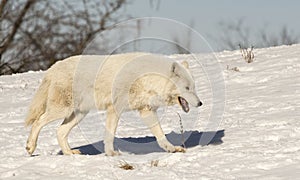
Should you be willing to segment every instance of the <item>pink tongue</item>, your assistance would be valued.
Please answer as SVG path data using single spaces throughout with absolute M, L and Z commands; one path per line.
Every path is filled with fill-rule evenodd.
M 183 108 L 185 112 L 188 112 L 189 110 L 188 104 L 186 100 L 184 98 L 180 98 L 182 108 Z
M 182 101 L 182 105 L 185 107 L 187 107 L 187 103 L 185 99 L 182 98 L 181 101 Z

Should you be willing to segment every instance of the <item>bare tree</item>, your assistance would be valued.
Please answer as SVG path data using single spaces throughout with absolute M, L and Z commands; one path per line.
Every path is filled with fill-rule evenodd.
M 261 46 L 264 47 L 274 46 L 285 45 L 290 45 L 294 44 L 299 43 L 300 37 L 294 34 L 290 31 L 288 29 L 286 26 L 283 26 L 281 30 L 278 35 L 268 35 L 266 31 L 265 30 L 261 30 L 260 32 L 261 42 Z
M 189 25 L 190 29 L 186 32 L 185 33 L 187 34 L 178 34 L 173 36 L 172 38 L 174 43 L 175 43 L 174 46 L 175 53 L 182 54 L 190 54 L 192 43 L 192 30 L 194 27 L 194 21 L 192 20 Z
M 219 23 L 219 28 L 222 34 L 218 37 L 213 36 L 213 39 L 217 41 L 220 45 L 220 49 L 234 50 L 239 48 L 239 44 L 245 47 L 250 47 L 254 45 L 256 48 L 284 45 L 289 45 L 293 44 L 298 43 L 300 39 L 298 35 L 294 34 L 284 25 L 281 30 L 278 34 L 272 34 L 266 30 L 268 28 L 264 28 L 258 32 L 253 30 L 251 25 L 247 25 L 245 19 L 241 18 L 235 22 L 223 22 L 225 21 Z
M 0 75 L 26 71 L 31 70 L 47 69 L 57 61 L 72 55 L 81 54 L 90 41 L 99 33 L 103 31 L 107 31 L 113 28 L 115 23 L 128 17 L 118 13 L 122 7 L 126 4 L 126 0 L 77 0 L 79 1 L 59 0 L 46 1 L 40 0 L 24 0 L 14 1 L 2 0 L 0 6 L 0 14 L 1 18 L 0 25 Z M 105 51 L 106 43 L 98 49 Z
M 217 41 L 221 43 L 222 48 L 227 49 L 233 50 L 238 48 L 238 45 L 241 44 L 244 46 L 248 47 L 250 46 L 249 41 L 250 43 L 250 28 L 244 24 L 244 20 L 242 19 L 240 19 L 236 22 L 228 23 L 224 22 L 220 22 L 219 25 L 221 31 L 221 35 L 220 38 L 217 38 Z

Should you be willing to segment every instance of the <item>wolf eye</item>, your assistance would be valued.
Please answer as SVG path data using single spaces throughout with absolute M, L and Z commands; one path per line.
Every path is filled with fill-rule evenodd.
M 187 87 L 186 86 L 186 90 L 189 90 L 191 88 Z

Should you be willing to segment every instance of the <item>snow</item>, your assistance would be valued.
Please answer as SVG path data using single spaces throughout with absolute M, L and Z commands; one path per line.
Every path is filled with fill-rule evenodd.
M 60 150 L 56 138 L 56 129 L 62 121 L 56 121 L 43 128 L 39 138 L 37 149 L 31 158 L 25 151 L 25 144 L 30 129 L 24 127 L 24 121 L 29 103 L 40 83 L 45 72 L 32 72 L 0 77 L 0 179 L 146 179 L 299 179 L 300 173 L 300 45 L 294 45 L 254 50 L 255 56 L 254 62 L 249 64 L 243 60 L 239 51 L 226 51 L 214 54 L 197 54 L 197 59 L 206 60 L 216 57 L 221 66 L 226 88 L 226 104 L 222 122 L 214 129 L 218 131 L 215 138 L 207 145 L 200 140 L 203 132 L 207 134 L 209 121 L 212 110 L 213 95 L 211 86 L 203 68 L 197 66 L 190 55 L 173 55 L 169 57 L 178 60 L 189 60 L 197 83 L 198 93 L 204 104 L 200 109 L 193 109 L 190 114 L 184 114 L 178 106 L 168 108 L 160 110 L 162 127 L 172 143 L 180 145 L 181 139 L 179 119 L 175 112 L 179 112 L 182 118 L 187 149 L 187 153 L 177 153 L 171 154 L 161 151 L 150 132 L 139 119 L 135 112 L 127 113 L 122 116 L 117 132 L 115 147 L 121 151 L 122 155 L 115 157 L 108 157 L 103 154 L 103 137 L 105 112 L 92 112 L 76 127 L 72 131 L 69 138 L 70 146 L 79 148 L 85 155 L 74 155 L 68 156 L 60 155 Z M 120 168 L 121 163 L 127 163 L 133 166 L 134 170 L 125 170 Z M 238 68 L 240 72 L 233 71 L 234 66 Z M 152 166 L 156 160 L 158 162 L 157 166 Z

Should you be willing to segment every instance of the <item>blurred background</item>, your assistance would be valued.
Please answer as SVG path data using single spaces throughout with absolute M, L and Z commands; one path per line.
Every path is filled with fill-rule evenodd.
M 245 48 L 253 46 L 257 48 L 295 44 L 300 42 L 300 24 L 298 19 L 300 15 L 300 1 L 294 0 L 285 1 L 281 0 L 254 0 L 250 1 L 240 0 L 190 0 L 186 1 L 178 0 L 51 0 L 0 0 L 0 75 L 24 72 L 31 70 L 45 70 L 58 61 L 70 56 L 87 53 L 94 54 L 107 54 L 134 51 L 146 51 L 165 54 L 188 54 L 192 48 L 194 53 L 203 53 L 238 49 L 240 45 Z M 186 25 L 192 29 L 182 31 L 176 26 L 167 31 L 160 31 L 167 28 L 166 23 L 156 24 L 156 22 L 136 20 L 125 23 L 121 23 L 127 20 L 142 17 L 158 17 L 175 20 Z M 146 31 L 164 35 L 170 42 L 160 42 L 153 40 L 135 41 L 118 48 L 118 45 L 130 36 L 138 38 Z M 192 34 L 193 29 L 201 35 L 202 41 L 198 41 Z

